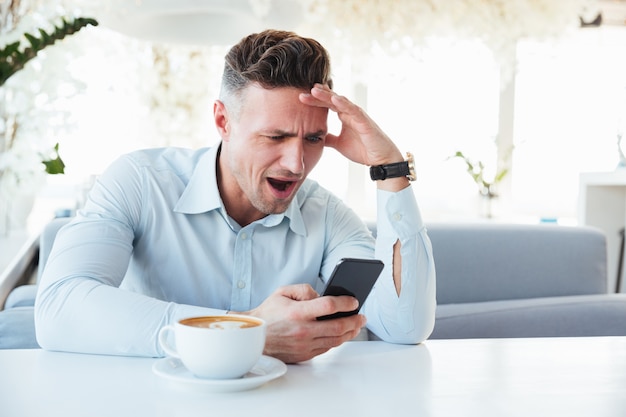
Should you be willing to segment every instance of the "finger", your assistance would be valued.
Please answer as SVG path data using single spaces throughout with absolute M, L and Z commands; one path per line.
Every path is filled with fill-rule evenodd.
M 320 325 L 325 327 L 320 336 L 338 336 L 340 337 L 349 335 L 355 331 L 358 331 L 365 326 L 367 322 L 366 317 L 362 314 L 355 314 L 350 316 L 329 320 L 319 321 Z
M 349 312 L 358 309 L 359 303 L 357 299 L 351 296 L 323 296 L 311 301 L 311 309 L 315 311 L 316 317 L 332 314 L 339 312 Z
M 302 300 L 303 302 L 298 303 L 298 308 L 289 312 L 289 317 L 296 320 L 315 321 L 318 317 L 333 314 L 339 312 L 348 312 L 356 310 L 358 307 L 358 301 L 356 298 L 349 296 L 326 296 L 324 297 L 319 297 Z
M 328 86 L 316 83 L 309 93 L 301 93 L 300 98 L 301 101 L 306 104 L 319 107 L 325 107 L 330 109 L 333 111 L 338 112 L 339 110 L 336 105 L 337 103 L 344 108 L 349 109 L 346 105 L 353 105 L 346 97 L 340 96 L 331 90 Z
M 360 109 L 356 104 L 351 101 L 346 97 L 338 94 L 326 86 L 320 84 L 316 84 L 311 91 L 311 95 L 321 101 L 327 103 L 334 108 L 339 112 L 353 112 Z
M 294 300 L 301 301 L 309 300 L 314 299 L 319 297 L 319 294 L 313 289 L 311 285 L 307 284 L 295 284 L 281 287 L 276 291 L 283 296 Z
M 311 91 L 312 96 L 335 112 L 348 111 L 350 110 L 350 105 L 354 105 L 346 97 L 340 96 L 331 90 L 320 85 L 316 85 Z
M 337 346 L 357 336 L 366 324 L 365 316 L 358 314 L 352 316 L 330 320 L 318 322 L 320 326 L 323 326 L 323 330 L 318 335 L 315 339 L 315 346 L 328 348 Z
M 361 112 L 359 107 L 348 99 L 347 97 L 336 94 L 332 94 L 330 97 L 330 101 L 338 113 L 347 113 L 352 114 Z
M 326 99 L 320 99 L 314 96 L 310 93 L 301 93 L 299 96 L 300 101 L 304 104 L 315 107 L 320 107 L 327 108 L 335 112 L 337 111 L 333 104 L 329 97 Z

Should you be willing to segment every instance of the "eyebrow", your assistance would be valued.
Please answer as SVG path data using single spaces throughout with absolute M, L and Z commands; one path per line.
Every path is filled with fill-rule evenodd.
M 292 137 L 298 136 L 297 133 L 286 131 L 279 129 L 275 129 L 267 132 L 267 133 L 275 136 L 279 136 Z M 307 133 L 305 133 L 304 137 L 319 136 L 323 136 L 327 134 L 328 133 L 324 130 L 318 130 L 318 131 Z

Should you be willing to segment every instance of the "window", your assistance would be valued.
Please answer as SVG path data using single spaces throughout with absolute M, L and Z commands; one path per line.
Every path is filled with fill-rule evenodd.
M 567 220 L 576 218 L 579 173 L 585 171 L 611 171 L 617 164 L 616 134 L 626 126 L 626 27 L 602 27 L 578 30 L 567 38 L 543 43 L 527 41 L 518 45 L 514 109 L 514 148 L 509 186 L 502 198 L 504 219 L 535 221 L 549 216 Z M 476 218 L 480 213 L 477 188 L 460 160 L 449 160 L 450 155 L 459 150 L 495 170 L 499 107 L 501 96 L 499 70 L 489 50 L 479 43 L 460 41 L 438 41 L 429 48 L 404 56 L 389 56 L 377 50 L 359 65 L 332 50 L 336 91 L 361 104 L 403 151 L 411 151 L 415 154 L 418 178 L 413 186 L 426 221 Z M 195 107 L 207 117 L 198 119 L 196 127 L 203 132 L 193 140 L 185 140 L 186 135 L 164 137 L 150 113 L 155 85 L 154 51 L 147 43 L 130 40 L 103 29 L 78 37 L 91 45 L 73 68 L 88 84 L 87 95 L 68 104 L 78 127 L 72 136 L 61 139 L 61 151 L 67 163 L 67 176 L 51 181 L 80 182 L 90 175 L 99 173 L 119 154 L 138 148 L 163 145 L 202 146 L 215 143 L 218 139 L 211 120 L 211 105 L 218 92 L 225 47 L 205 49 L 200 61 L 203 71 L 183 76 L 182 82 L 204 93 L 207 98 Z M 375 190 L 365 167 L 353 166 L 330 148 L 310 176 L 344 199 L 363 217 L 373 217 Z M 171 63 L 173 70 L 190 71 L 181 61 Z M 194 52 L 181 46 L 174 48 L 174 56 Z M 339 124 L 332 119 L 330 126 L 336 132 Z

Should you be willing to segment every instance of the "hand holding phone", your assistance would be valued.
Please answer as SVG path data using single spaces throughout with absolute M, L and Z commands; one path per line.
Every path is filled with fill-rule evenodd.
M 384 267 L 383 262 L 379 260 L 348 258 L 344 258 L 338 262 L 330 278 L 322 295 L 324 296 L 329 295 L 334 296 L 347 295 L 355 297 L 359 303 L 359 308 L 353 311 L 345 312 L 339 312 L 332 314 L 319 317 L 316 320 L 325 320 L 357 314 L 365 301 Z

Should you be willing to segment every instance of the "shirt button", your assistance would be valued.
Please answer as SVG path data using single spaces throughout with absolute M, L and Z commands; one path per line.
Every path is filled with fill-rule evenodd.
M 239 282 L 238 280 L 237 287 L 240 289 L 242 289 L 246 287 L 246 283 L 242 280 L 240 280 Z
M 396 213 L 393 215 L 393 219 L 396 221 L 400 221 L 402 218 L 403 217 L 401 213 Z
M 246 240 L 248 236 L 247 233 L 243 232 L 242 234 L 241 232 L 241 236 L 240 234 L 242 240 Z

